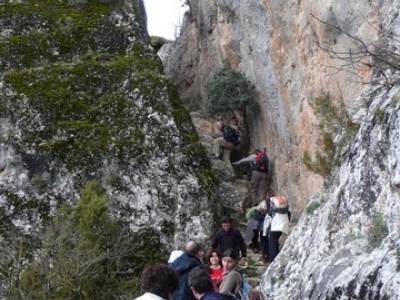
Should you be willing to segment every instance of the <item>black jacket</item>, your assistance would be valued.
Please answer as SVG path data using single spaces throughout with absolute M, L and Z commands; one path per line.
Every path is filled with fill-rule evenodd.
M 215 237 L 211 247 L 216 250 L 220 251 L 222 255 L 226 249 L 233 249 L 235 255 L 239 258 L 239 252 L 241 252 L 241 257 L 246 257 L 247 255 L 246 250 L 246 246 L 242 235 L 239 230 L 232 228 L 228 231 L 220 230 Z

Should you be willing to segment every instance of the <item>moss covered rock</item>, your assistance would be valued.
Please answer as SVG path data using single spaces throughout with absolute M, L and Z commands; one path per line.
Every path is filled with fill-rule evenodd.
M 1 242 L 10 255 L 0 263 L 0 274 L 4 265 L 15 264 L 12 250 L 18 248 L 12 242 L 17 236 L 24 240 L 28 237 L 37 241 L 27 253 L 40 249 L 43 225 L 49 222 L 59 207 L 66 203 L 73 204 L 78 200 L 80 190 L 90 179 L 99 182 L 110 201 L 110 214 L 127 223 L 134 233 L 145 229 L 160 233 L 160 242 L 170 248 L 179 246 L 190 238 L 205 240 L 211 232 L 213 216 L 219 210 L 213 201 L 215 179 L 210 169 L 209 162 L 194 130 L 189 114 L 184 108 L 174 87 L 163 77 L 161 64 L 150 45 L 145 26 L 145 15 L 142 1 L 117 0 L 113 1 L 87 0 L 25 0 L 27 1 L 0 1 L 0 154 L 0 186 Z

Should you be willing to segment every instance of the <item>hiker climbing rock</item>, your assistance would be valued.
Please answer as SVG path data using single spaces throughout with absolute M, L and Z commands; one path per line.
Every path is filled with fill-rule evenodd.
M 213 140 L 213 153 L 214 157 L 219 157 L 222 148 L 223 155 L 223 159 L 226 163 L 230 163 L 230 155 L 232 150 L 240 144 L 240 134 L 238 129 L 235 125 L 231 124 L 225 124 L 220 119 L 216 124 L 216 129 L 223 135 Z
M 254 153 L 236 162 L 231 164 L 236 165 L 241 164 L 247 162 L 251 163 L 252 167 L 251 186 L 251 202 L 250 207 L 258 205 L 265 198 L 267 190 L 268 185 L 267 184 L 267 179 L 269 168 L 269 162 L 267 154 L 265 147 L 263 151 L 258 149 L 254 150 Z
M 217 233 L 213 241 L 212 246 L 213 249 L 217 249 L 220 253 L 224 253 L 227 249 L 231 249 L 233 253 L 236 257 L 239 257 L 239 251 L 241 255 L 241 259 L 240 263 L 243 264 L 245 263 L 247 254 L 246 249 L 246 245 L 244 241 L 243 237 L 239 230 L 233 228 L 232 221 L 230 217 L 226 216 L 221 219 L 222 229 Z
M 289 207 L 287 199 L 283 195 L 278 195 L 270 198 L 270 208 L 268 214 L 264 220 L 263 231 L 263 235 L 268 237 L 267 238 L 268 256 L 269 262 L 272 262 L 279 253 L 279 239 L 282 233 L 287 235 L 289 231 L 289 227 L 290 215 Z

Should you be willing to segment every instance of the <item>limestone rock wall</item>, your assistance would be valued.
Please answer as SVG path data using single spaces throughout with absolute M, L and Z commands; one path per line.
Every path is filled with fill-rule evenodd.
M 276 190 L 289 196 L 293 208 L 298 213 L 303 209 L 310 196 L 321 190 L 324 178 L 304 167 L 303 159 L 306 152 L 314 158 L 321 147 L 320 123 L 325 121 L 315 112 L 315 99 L 327 93 L 331 95 L 332 103 L 338 107 L 342 107 L 351 116 L 366 104 L 358 97 L 365 86 L 360 82 L 368 82 L 372 71 L 366 66 L 355 66 L 343 67 L 343 61 L 333 59 L 322 48 L 332 48 L 339 52 L 354 48 L 354 42 L 343 33 L 318 21 L 320 19 L 343 29 L 350 34 L 358 36 L 367 42 L 377 39 L 379 25 L 386 19 L 388 10 L 394 4 L 377 1 L 336 1 L 213 0 L 201 1 L 191 0 L 190 4 L 191 10 L 187 15 L 182 34 L 177 41 L 162 48 L 160 54 L 164 62 L 167 75 L 178 84 L 181 96 L 192 110 L 204 110 L 207 102 L 207 93 L 206 88 L 208 79 L 225 64 L 243 72 L 256 87 L 261 107 L 261 112 L 251 125 L 253 147 L 267 147 L 275 165 Z
M 214 186 L 208 159 L 201 147 L 188 113 L 183 107 L 174 87 L 165 79 L 160 61 L 149 45 L 145 24 L 146 18 L 142 1 L 119 0 L 111 1 L 73 1 L 39 0 L 13 1 L 1 0 L 0 5 L 0 227 L 1 274 L 6 274 L 9 261 L 14 259 L 13 241 L 34 237 L 48 217 L 64 203 L 74 203 L 79 197 L 79 190 L 90 180 L 98 181 L 106 191 L 115 216 L 129 223 L 132 230 L 137 231 L 152 227 L 159 233 L 161 241 L 169 248 L 180 247 L 190 238 L 204 240 L 210 235 L 213 224 L 213 214 L 219 210 L 212 198 Z M 1 277 L 0 292 L 5 282 Z
M 253 124 L 253 146 L 266 144 L 276 167 L 276 189 L 289 196 L 289 201 L 298 213 L 305 208 L 298 223 L 286 242 L 280 254 L 264 274 L 260 287 L 267 299 L 398 299 L 400 290 L 399 199 L 398 177 L 399 143 L 399 98 L 398 69 L 379 66 L 379 62 L 362 57 L 364 64 L 345 65 L 345 61 L 335 59 L 321 48 L 333 49 L 338 53 L 357 53 L 357 43 L 351 36 L 358 37 L 367 45 L 375 41 L 397 54 L 399 50 L 399 1 L 259 1 L 212 0 L 206 1 L 190 1 L 192 13 L 182 37 L 163 51 L 178 55 L 164 59 L 167 73 L 175 78 L 179 84 L 186 79 L 185 85 L 180 85 L 181 93 L 191 99 L 201 98 L 205 106 L 207 79 L 226 62 L 247 75 L 257 88 L 262 111 L 259 117 Z M 307 169 L 303 160 L 305 152 L 315 156 L 325 148 L 327 140 L 324 136 L 327 125 L 340 128 L 332 133 L 331 144 L 341 144 L 346 133 L 353 131 L 330 158 L 340 157 L 330 176 L 323 178 Z M 322 108 L 330 112 L 324 115 L 316 105 L 319 96 L 329 94 Z M 340 107 L 348 119 L 334 120 Z M 332 25 L 328 27 L 317 19 Z

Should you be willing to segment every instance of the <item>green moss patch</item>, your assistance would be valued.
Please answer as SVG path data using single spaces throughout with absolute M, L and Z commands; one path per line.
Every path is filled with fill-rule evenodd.
M 23 146 L 54 155 L 64 161 L 68 168 L 91 166 L 95 169 L 97 160 L 101 155 L 112 154 L 118 156 L 127 155 L 131 157 L 139 155 L 145 151 L 143 126 L 151 121 L 147 119 L 147 107 L 152 107 L 163 114 L 169 111 L 168 104 L 158 99 L 164 96 L 165 79 L 160 74 L 160 66 L 151 54 L 146 54 L 145 50 L 136 47 L 130 55 L 112 57 L 94 56 L 75 64 L 56 64 L 37 69 L 15 70 L 6 74 L 4 80 L 17 94 L 7 99 L 4 112 L 7 116 L 11 115 L 15 122 L 25 120 L 22 142 Z M 138 106 L 129 97 L 134 91 L 142 95 L 142 106 Z M 160 144 L 169 144 L 164 140 L 170 138 L 163 132 L 159 132 Z M 38 119 L 31 115 L 37 113 Z
M 3 66 L 7 65 L 15 68 L 36 66 L 46 63 L 64 60 L 69 60 L 77 56 L 81 56 L 93 51 L 98 51 L 121 54 L 125 52 L 128 41 L 124 36 L 123 29 L 115 26 L 109 21 L 109 14 L 115 5 L 105 4 L 95 1 L 90 1 L 84 6 L 80 8 L 69 6 L 66 1 L 48 0 L 32 0 L 20 3 L 7 3 L 0 6 L 0 19 L 11 24 L 12 33 L 10 37 L 0 39 L 0 59 L 4 58 Z
M 339 166 L 344 150 L 349 147 L 350 144 L 359 129 L 359 125 L 351 121 L 347 113 L 343 108 L 339 108 L 334 105 L 332 97 L 327 93 L 323 93 L 322 95 L 314 99 L 312 106 L 314 110 L 319 117 L 320 122 L 319 125 L 321 132 L 321 149 L 317 150 L 313 156 L 307 151 L 304 152 L 303 157 L 303 162 L 307 169 L 313 172 L 325 177 L 329 176 L 336 167 Z M 333 141 L 336 136 L 340 137 L 337 141 Z

